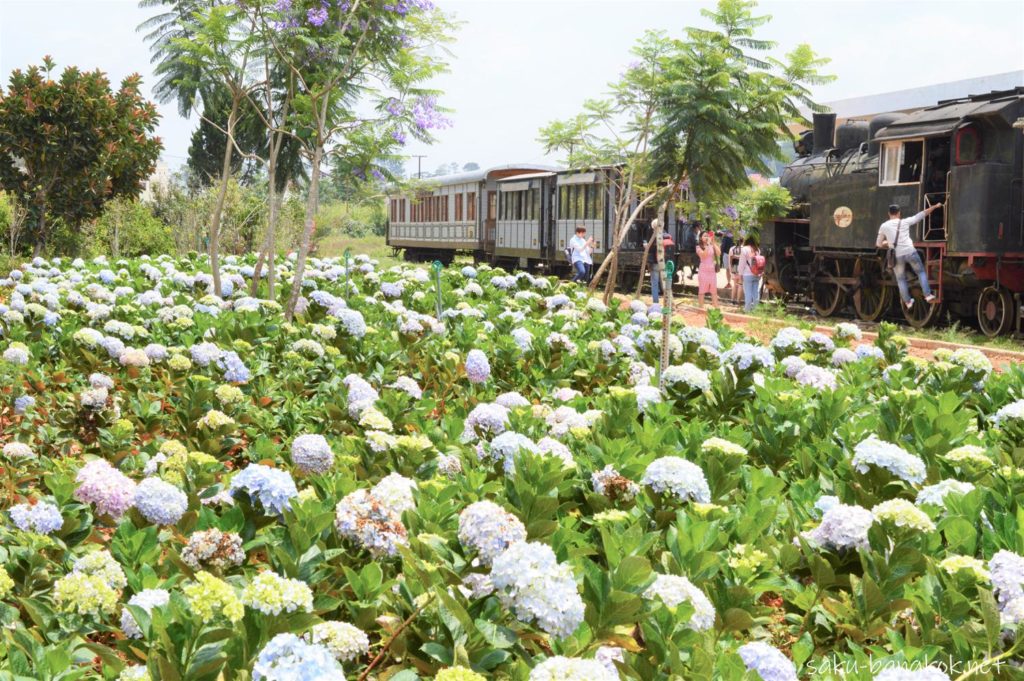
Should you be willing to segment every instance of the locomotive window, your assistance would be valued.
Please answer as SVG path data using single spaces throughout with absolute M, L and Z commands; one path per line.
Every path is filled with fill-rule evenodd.
M 920 181 L 923 155 L 923 141 L 910 141 L 908 142 L 883 142 L 879 180 L 881 186 L 916 183 Z
M 975 127 L 966 127 L 959 130 L 956 135 L 956 165 L 962 165 L 971 164 L 980 160 L 982 147 L 980 135 Z

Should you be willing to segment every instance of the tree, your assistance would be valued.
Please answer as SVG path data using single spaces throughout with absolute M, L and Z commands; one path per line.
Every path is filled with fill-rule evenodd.
M 208 251 L 215 295 L 221 296 L 219 260 L 219 232 L 228 185 L 232 175 L 232 161 L 235 151 L 237 127 L 249 103 L 249 96 L 260 85 L 252 67 L 259 46 L 254 23 L 240 4 L 214 4 L 197 10 L 187 17 L 179 19 L 183 35 L 170 38 L 163 48 L 166 59 L 155 69 L 158 75 L 177 73 L 171 92 L 194 105 L 198 102 L 197 93 L 202 93 L 209 104 L 214 93 L 227 98 L 214 109 L 227 111 L 226 123 L 222 127 L 215 121 L 204 118 L 207 123 L 219 127 L 226 139 L 221 164 L 218 196 L 210 220 Z
M 462 172 L 469 172 L 479 170 L 480 168 L 479 164 L 475 162 L 470 162 L 462 165 Z
M 12 193 L 29 213 L 27 235 L 33 239 L 35 255 L 42 252 L 56 220 L 74 232 L 85 222 L 99 214 L 107 201 L 118 196 L 137 196 L 144 181 L 153 171 L 163 145 L 153 134 L 158 118 L 155 106 L 140 96 L 141 79 L 136 73 L 124 79 L 116 92 L 111 90 L 108 78 L 100 71 L 83 72 L 73 66 L 65 69 L 57 82 L 50 78 L 56 63 L 47 55 L 42 65 L 12 72 L 7 93 L 0 93 L 0 188 Z
M 702 14 L 713 22 L 715 29 L 687 28 L 685 40 L 674 41 L 672 50 L 662 61 L 663 77 L 660 84 L 658 133 L 652 138 L 653 177 L 675 187 L 688 180 L 692 198 L 708 201 L 722 200 L 748 185 L 747 168 L 763 173 L 770 172 L 766 161 L 780 157 L 777 139 L 789 136 L 788 123 L 805 121 L 798 107 L 802 104 L 814 110 L 823 110 L 811 100 L 808 86 L 828 82 L 834 78 L 817 73 L 830 60 L 817 57 L 810 47 L 803 43 L 786 55 L 785 63 L 766 54 L 776 43 L 756 38 L 756 30 L 770 21 L 770 16 L 753 16 L 754 0 L 719 0 L 715 11 L 702 10 Z
M 651 31 L 645 34 L 632 51 L 637 58 L 616 83 L 610 84 L 611 94 L 607 99 L 585 101 L 584 112 L 571 119 L 553 122 L 541 130 L 540 137 L 548 152 L 559 150 L 568 151 L 567 163 L 572 168 L 601 169 L 606 179 L 606 190 L 613 203 L 611 250 L 590 281 L 591 291 L 597 287 L 607 270 L 609 276 L 604 298 L 608 302 L 616 284 L 618 259 L 623 241 L 639 215 L 658 196 L 667 194 L 667 188 L 647 181 L 650 174 L 650 141 L 656 130 L 656 108 L 661 82 L 660 62 L 672 47 L 664 33 Z
M 18 201 L 16 197 L 5 192 L 0 192 L 0 228 L 6 236 L 10 256 L 17 256 L 19 243 L 25 225 L 27 214 L 25 209 Z
M 446 41 L 452 23 L 426 0 L 400 0 L 382 5 L 358 0 L 342 3 L 324 3 L 319 0 L 293 0 L 287 3 L 263 1 L 279 30 L 268 35 L 276 55 L 295 81 L 294 108 L 287 122 L 288 131 L 299 140 L 310 169 L 304 228 L 296 260 L 292 289 L 284 313 L 290 321 L 301 293 L 304 270 L 317 215 L 322 164 L 332 156 L 334 171 L 370 182 L 376 173 L 388 180 L 386 169 L 375 163 L 406 142 L 407 133 L 429 143 L 432 129 L 449 124 L 436 105 L 436 93 L 420 85 L 444 68 L 423 49 Z
M 188 151 L 188 166 L 191 176 L 202 186 L 209 186 L 221 180 L 223 158 L 228 141 L 222 129 L 211 121 L 223 121 L 227 119 L 229 103 L 223 98 L 212 97 L 203 104 L 203 111 L 196 129 L 193 133 Z M 231 176 L 239 176 L 239 181 L 245 184 L 255 181 L 261 166 L 250 159 L 249 155 L 266 153 L 266 130 L 257 116 L 251 112 L 241 117 L 236 127 L 235 142 L 242 152 L 231 156 Z

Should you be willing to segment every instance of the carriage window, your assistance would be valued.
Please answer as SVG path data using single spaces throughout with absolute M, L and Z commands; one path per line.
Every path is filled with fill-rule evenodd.
M 595 186 L 595 195 L 594 218 L 599 221 L 604 219 L 605 201 L 605 187 L 601 186 Z
M 915 183 L 920 181 L 922 165 L 923 149 L 923 141 L 912 141 L 908 142 L 883 142 L 879 185 L 890 185 Z
M 971 164 L 980 160 L 982 148 L 981 139 L 976 128 L 972 126 L 960 129 L 956 135 L 956 165 L 962 165 Z
M 475 192 L 469 192 L 467 195 L 467 208 L 466 212 L 468 221 L 476 221 L 476 196 Z
M 455 221 L 460 223 L 463 219 L 463 194 L 458 192 L 455 196 Z
M 539 220 L 541 216 L 540 205 L 540 189 L 533 189 L 531 192 L 531 220 Z

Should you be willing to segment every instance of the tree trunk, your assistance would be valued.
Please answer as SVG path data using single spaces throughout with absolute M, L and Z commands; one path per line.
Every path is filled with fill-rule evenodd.
M 268 219 L 263 241 L 254 270 L 249 294 L 255 298 L 258 289 L 261 272 L 264 262 L 268 256 L 268 249 L 275 223 L 276 203 L 276 167 L 273 158 L 268 164 Z
M 233 134 L 240 101 L 239 97 L 233 96 L 232 106 L 229 114 L 227 128 L 227 138 L 222 167 L 221 183 L 210 226 L 208 250 L 214 287 L 214 295 L 221 297 L 221 286 L 219 266 L 219 233 L 223 209 L 229 182 L 231 177 L 231 163 L 233 152 Z
M 285 311 L 286 320 L 291 322 L 302 288 L 302 281 L 305 263 L 310 247 L 312 235 L 315 228 L 315 220 L 318 203 L 320 168 L 324 151 L 322 144 L 317 144 L 313 153 L 309 192 L 306 205 L 304 228 L 297 257 L 295 269 L 293 276 L 292 290 Z
M 616 236 L 614 246 L 616 249 L 620 247 L 633 223 L 642 210 L 650 201 L 656 197 L 657 193 L 653 193 L 641 201 L 629 216 L 623 227 Z M 592 284 L 594 280 L 598 280 L 602 277 L 605 271 L 611 264 L 611 258 L 605 258 L 592 279 Z

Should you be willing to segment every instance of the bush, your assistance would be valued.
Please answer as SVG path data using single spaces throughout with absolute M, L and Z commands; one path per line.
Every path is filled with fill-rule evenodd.
M 157 218 L 150 207 L 146 204 L 134 199 L 118 198 L 107 203 L 100 217 L 84 231 L 80 250 L 87 255 L 110 255 L 116 258 L 152 254 L 168 253 L 174 249 L 174 240 L 170 226 Z

